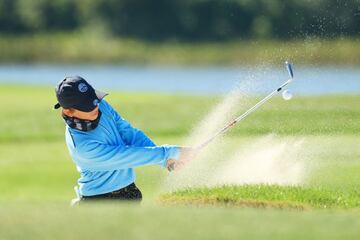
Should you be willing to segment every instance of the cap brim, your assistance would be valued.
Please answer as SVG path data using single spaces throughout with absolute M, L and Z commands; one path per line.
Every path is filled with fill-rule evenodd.
M 104 92 L 103 92 L 96 90 L 95 89 L 95 93 L 98 99 L 101 100 L 106 96 L 109 94 Z
M 62 106 L 58 103 L 56 103 L 53 108 L 54 110 L 60 108 Z

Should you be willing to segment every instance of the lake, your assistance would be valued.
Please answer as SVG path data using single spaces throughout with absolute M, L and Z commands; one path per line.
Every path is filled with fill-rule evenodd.
M 190 94 L 192 95 L 223 94 L 237 87 L 252 94 L 262 94 L 273 90 L 288 78 L 285 67 L 246 67 L 242 66 L 236 67 L 211 66 L 201 67 L 128 66 L 124 65 L 86 65 L 82 64 L 68 65 L 45 65 L 6 64 L 0 66 L 0 84 L 10 84 L 55 86 L 57 82 L 70 75 L 79 75 L 85 78 L 96 88 L 108 91 L 113 90 L 132 92 L 149 92 Z M 360 94 L 360 68 L 339 66 L 298 66 L 294 65 L 295 80 L 289 88 L 296 94 L 305 95 L 344 94 Z

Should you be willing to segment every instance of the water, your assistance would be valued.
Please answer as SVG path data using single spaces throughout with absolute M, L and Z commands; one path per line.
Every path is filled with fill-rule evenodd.
M 53 86 L 65 76 L 74 75 L 81 75 L 97 88 L 105 90 L 110 90 L 152 92 L 178 93 L 195 94 L 223 94 L 229 92 L 235 85 L 244 81 L 253 81 L 257 87 L 253 89 L 253 93 L 264 93 L 272 90 L 288 78 L 285 68 L 281 66 L 277 68 L 261 67 L 222 67 L 218 66 L 200 67 L 180 67 L 138 66 L 110 65 L 0 65 L 0 84 L 8 83 L 15 84 L 23 84 Z M 295 80 L 291 87 L 293 93 L 303 95 L 342 94 L 356 94 L 360 93 L 360 68 L 327 66 L 323 67 L 301 66 L 295 66 Z

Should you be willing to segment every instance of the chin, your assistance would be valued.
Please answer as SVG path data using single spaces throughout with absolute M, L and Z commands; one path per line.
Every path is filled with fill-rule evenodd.
M 95 120 L 98 116 L 98 114 L 95 114 L 92 116 L 91 117 L 89 120 Z

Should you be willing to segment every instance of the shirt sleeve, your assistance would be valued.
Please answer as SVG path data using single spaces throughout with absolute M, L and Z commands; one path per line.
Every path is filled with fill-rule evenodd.
M 107 145 L 94 140 L 78 146 L 78 163 L 79 167 L 85 170 L 96 171 L 110 171 L 116 169 L 123 169 L 132 168 L 140 166 L 156 164 L 165 167 L 168 159 L 179 159 L 179 151 L 178 147 L 169 145 L 145 147 L 127 146 L 119 146 Z
M 112 107 L 111 105 L 104 101 L 113 117 L 116 123 L 117 129 L 119 132 L 123 140 L 126 144 L 127 145 L 139 147 L 147 147 L 156 146 L 156 144 L 144 133 L 140 130 L 134 127 L 117 113 Z
M 119 118 L 116 123 L 117 127 L 118 130 L 122 138 L 127 145 L 136 146 L 140 147 L 143 146 L 156 146 L 156 144 L 147 136 L 140 130 L 131 126 L 132 125 L 122 118 L 117 114 Z

